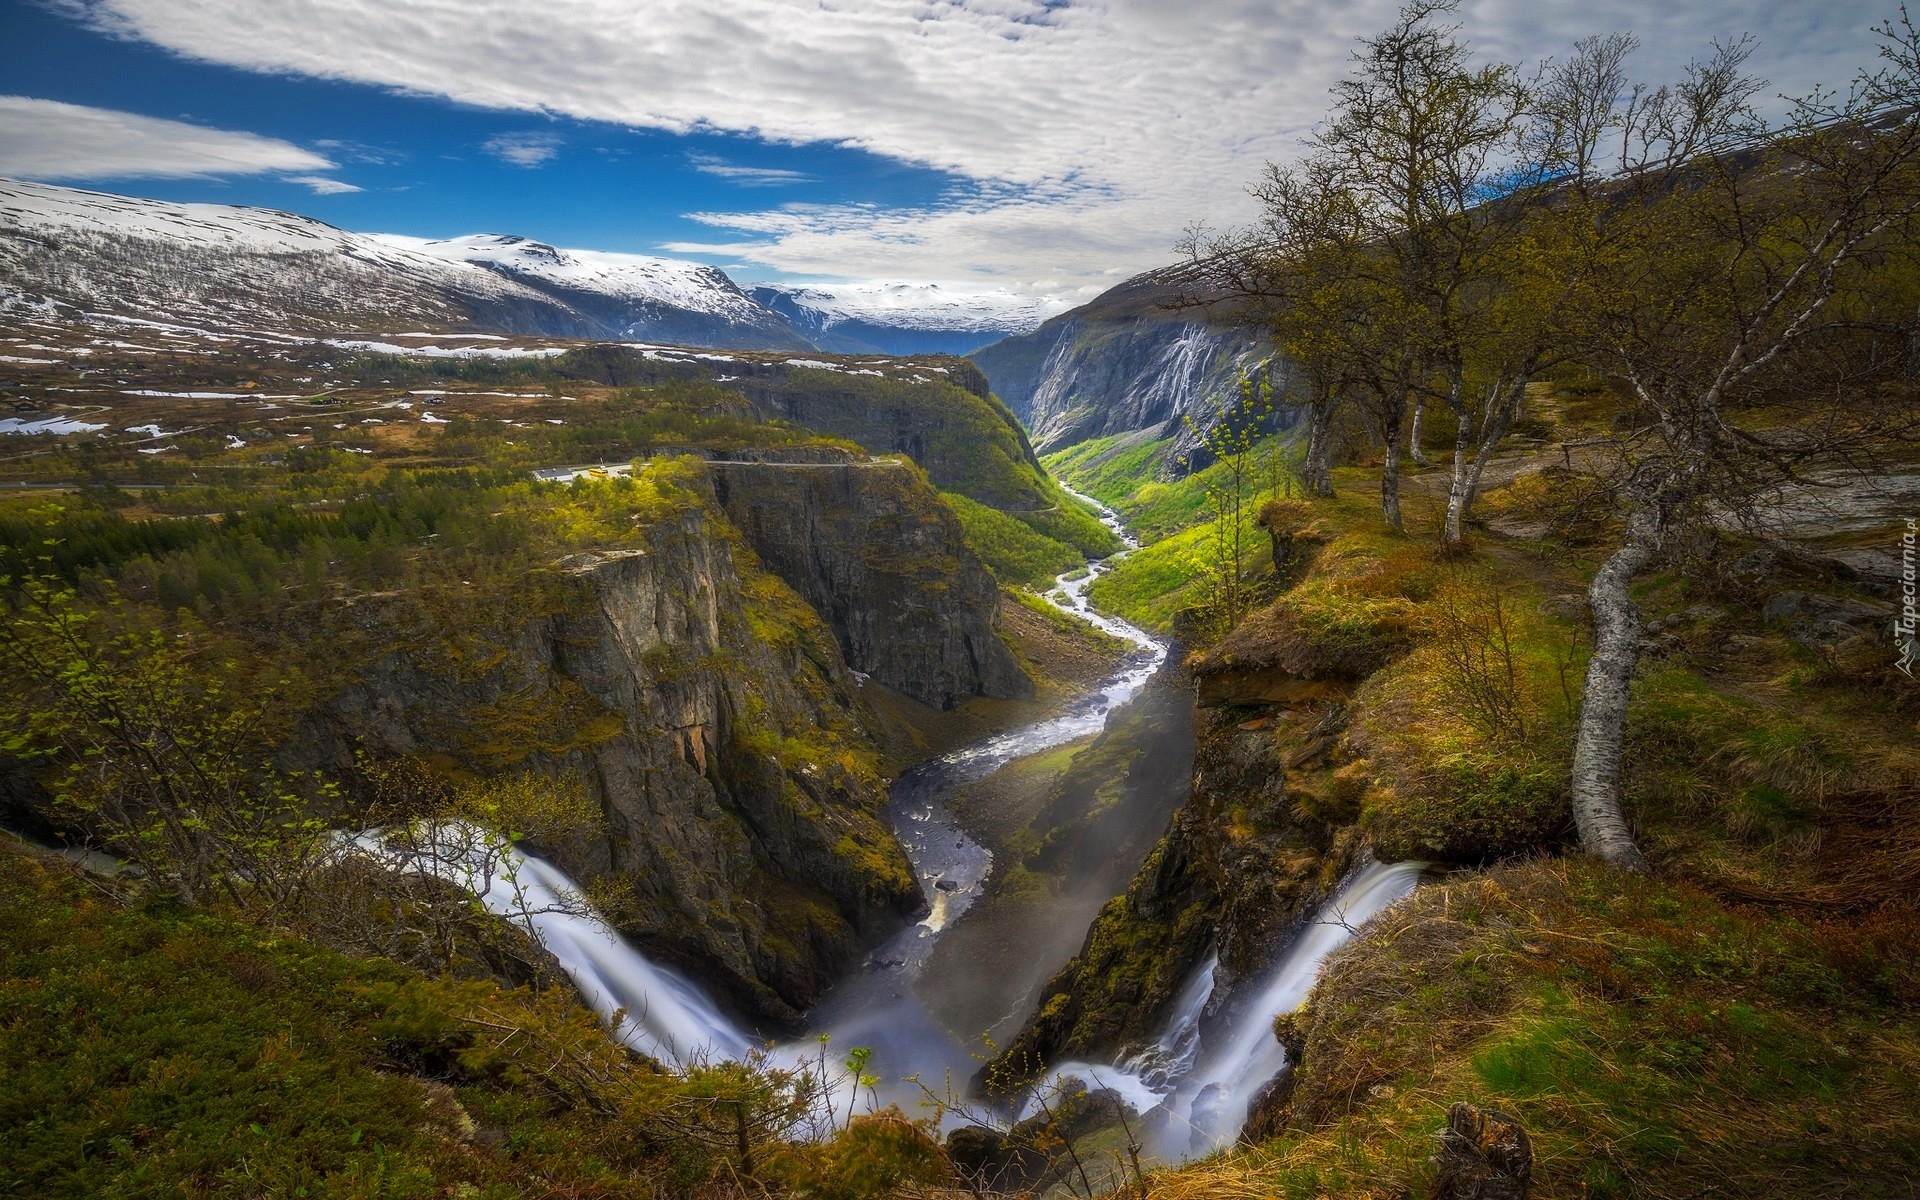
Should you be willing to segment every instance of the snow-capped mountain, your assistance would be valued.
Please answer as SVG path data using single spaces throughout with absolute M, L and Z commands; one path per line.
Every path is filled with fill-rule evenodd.
M 805 349 L 811 344 L 782 318 L 753 301 L 716 268 L 640 256 L 568 251 L 521 239 L 480 235 L 445 242 L 352 233 L 288 212 L 223 205 L 169 203 L 27 182 L 0 180 L 0 293 L 75 309 L 238 330 L 282 329 L 305 333 L 425 328 L 670 342 L 721 348 Z
M 704 264 L 633 254 L 567 249 L 513 235 L 472 234 L 442 241 L 378 234 L 374 239 L 399 249 L 450 263 L 481 267 L 552 297 L 598 320 L 614 338 L 749 348 L 802 348 L 809 344 L 784 321 L 748 296 L 720 269 Z M 713 342 L 710 332 L 717 324 L 738 332 L 736 340 Z
M 847 353 L 966 353 L 1007 336 L 1028 332 L 1040 325 L 1056 309 L 1008 290 L 947 290 L 935 284 L 881 283 L 844 284 L 763 284 L 750 289 L 751 298 L 779 313 L 824 350 Z
M 703 264 L 643 255 L 568 249 L 512 235 L 474 234 L 444 240 L 346 231 L 307 217 L 271 209 L 166 202 L 0 178 L 0 299 L 239 332 L 273 329 L 304 334 L 431 330 L 660 342 L 722 349 L 819 350 L 846 353 L 963 353 L 1039 326 L 1054 308 L 1014 292 L 900 283 L 763 285 L 744 292 L 723 270 Z

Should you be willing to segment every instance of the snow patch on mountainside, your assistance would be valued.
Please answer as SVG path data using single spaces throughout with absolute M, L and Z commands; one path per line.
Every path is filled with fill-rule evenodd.
M 459 329 L 564 337 L 664 341 L 714 347 L 797 350 L 812 346 L 786 319 L 750 299 L 717 267 L 645 256 L 568 250 L 510 235 L 479 234 L 447 240 L 353 233 L 283 211 L 212 204 L 180 204 L 0 178 L 0 309 L 45 307 L 80 309 L 90 321 L 107 314 L 231 330 L 255 329 L 265 323 L 306 334 Z
M 442 260 L 282 211 L 226 205 L 164 202 L 13 180 L 0 180 L 0 276 L 7 290 L 84 309 L 227 326 L 292 323 L 338 329 L 355 328 L 376 317 L 460 323 L 475 306 L 552 304 L 549 299 L 510 279 L 476 266 Z

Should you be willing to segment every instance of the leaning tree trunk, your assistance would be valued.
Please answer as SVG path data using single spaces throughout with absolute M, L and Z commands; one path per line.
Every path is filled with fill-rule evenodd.
M 1641 614 L 1630 593 L 1631 580 L 1650 562 L 1658 540 L 1657 504 L 1650 498 L 1637 501 L 1630 512 L 1625 539 L 1619 549 L 1602 564 L 1590 587 L 1589 595 L 1595 628 L 1594 652 L 1588 666 L 1579 714 L 1572 770 L 1572 808 L 1582 848 L 1591 855 L 1631 870 L 1644 871 L 1648 867 L 1634 840 L 1623 813 L 1619 785 L 1625 722 L 1631 679 L 1639 657 L 1642 638 Z
M 1424 417 L 1427 399 L 1423 396 L 1415 401 L 1407 440 L 1410 457 L 1416 466 L 1427 467 L 1431 465 L 1424 453 L 1422 445 Z

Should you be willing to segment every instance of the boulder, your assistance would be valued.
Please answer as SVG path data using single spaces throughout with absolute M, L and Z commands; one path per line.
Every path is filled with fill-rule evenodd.
M 1533 1155 L 1529 1138 L 1517 1121 L 1508 1116 L 1458 1100 L 1449 1107 L 1447 1124 L 1440 1134 L 1440 1150 L 1433 1160 L 1439 1168 L 1428 1200 L 1523 1200 L 1529 1193 Z
M 1012 1191 L 1026 1189 L 1047 1173 L 1049 1160 L 1046 1154 L 1001 1131 L 980 1125 L 965 1125 L 948 1132 L 946 1143 L 947 1156 L 961 1178 L 975 1185 L 998 1191 Z
M 1295 1089 L 1295 1069 L 1290 1065 L 1278 1072 L 1255 1092 L 1249 1102 L 1247 1118 L 1241 1132 L 1241 1141 L 1255 1146 L 1278 1137 L 1285 1131 L 1288 1121 L 1288 1107 Z
M 1793 641 L 1810 649 L 1825 649 L 1860 635 L 1874 636 L 1894 618 L 1891 607 L 1862 600 L 1800 591 L 1784 591 L 1771 596 L 1763 606 L 1762 617 L 1768 624 L 1781 626 Z

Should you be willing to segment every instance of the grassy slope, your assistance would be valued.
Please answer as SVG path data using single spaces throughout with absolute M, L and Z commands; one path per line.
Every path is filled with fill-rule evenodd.
M 1346 765 L 1329 769 L 1325 789 L 1303 774 L 1297 804 L 1348 803 L 1382 854 L 1466 863 L 1335 959 L 1303 1018 L 1309 1036 L 1288 1131 L 1273 1142 L 1156 1178 L 1156 1197 L 1424 1195 L 1447 1102 L 1461 1098 L 1516 1115 L 1535 1137 L 1535 1196 L 1905 1195 L 1920 1175 L 1920 916 L 1911 894 L 1920 818 L 1901 798 L 1920 786 L 1913 691 L 1892 675 L 1878 644 L 1815 653 L 1759 620 L 1760 595 L 1717 592 L 1704 578 L 1657 574 L 1636 589 L 1649 618 L 1707 603 L 1723 615 L 1679 624 L 1641 671 L 1630 716 L 1628 812 L 1656 868 L 1654 879 L 1634 880 L 1540 850 L 1568 845 L 1565 785 L 1584 646 L 1581 596 L 1609 536 L 1591 523 L 1568 543 L 1481 536 L 1467 559 L 1443 563 L 1432 552 L 1437 497 L 1414 477 L 1407 496 L 1410 534 L 1387 534 L 1377 520 L 1377 469 L 1337 472 L 1338 498 L 1312 505 L 1313 567 L 1233 651 L 1328 658 L 1392 640 L 1403 644 L 1353 698 Z M 1065 479 L 1141 521 L 1173 524 L 1196 510 L 1194 483 L 1138 482 L 1161 448 L 1117 439 L 1048 458 Z M 1496 603 L 1506 615 L 1516 662 L 1517 723 L 1506 730 L 1467 700 L 1440 647 L 1448 621 L 1482 620 Z M 1196 532 L 1165 534 L 1115 572 L 1104 599 L 1153 622 L 1178 609 L 1179 556 Z M 1491 495 L 1482 511 L 1526 516 L 1581 505 L 1577 490 L 1523 467 L 1518 482 Z M 1487 871 L 1471 863 L 1514 855 L 1521 859 Z
M 85 888 L 72 874 L 17 851 L 0 849 L 0 1065 L 8 1082 L 0 1094 L 0 1191 L 18 1196 L 437 1196 L 464 1184 L 472 1195 L 520 1196 L 538 1174 L 553 1169 L 582 1184 L 609 1170 L 592 1129 L 511 1086 L 441 1061 L 421 1033 L 433 1028 L 453 1036 L 461 1015 L 492 1009 L 508 1024 L 527 1018 L 531 997 L 473 984 L 437 984 L 385 963 L 355 961 L 202 912 L 123 907 Z M 460 1102 L 529 1153 L 504 1160 L 460 1139 L 472 1130 L 451 1107 L 435 1118 L 421 1077 L 458 1078 Z
M 1070 485 L 1116 509 L 1141 541 L 1143 546 L 1095 584 L 1089 596 L 1098 605 L 1148 629 L 1167 631 L 1178 611 L 1201 602 L 1203 584 L 1196 564 L 1209 555 L 1213 534 L 1207 522 L 1208 488 L 1222 485 L 1226 469 L 1218 464 L 1171 482 L 1156 478 L 1172 442 L 1144 440 L 1133 433 L 1092 440 L 1045 457 L 1044 463 Z M 1266 535 L 1253 524 L 1255 504 L 1250 505 L 1242 531 L 1244 570 L 1251 574 L 1268 555 Z
M 1456 878 L 1395 909 L 1331 965 L 1310 1002 L 1294 1129 L 1274 1141 L 1157 1180 L 1155 1197 L 1422 1195 L 1446 1105 L 1461 1099 L 1517 1117 L 1533 1141 L 1535 1196 L 1891 1196 L 1908 1194 L 1920 1171 L 1920 1049 L 1912 1015 L 1920 994 L 1913 913 L 1858 923 L 1816 922 L 1729 907 L 1680 878 L 1626 878 L 1580 860 L 1544 860 Z
M 1054 509 L 1043 512 L 1003 512 L 958 493 L 941 494 L 960 519 L 970 544 L 1003 583 L 1043 590 L 1058 575 L 1082 566 L 1088 557 L 1101 557 L 1120 549 L 1117 539 L 1080 504 L 1048 481 L 1049 489 L 1056 498 Z
M 42 856 L 0 844 L 0 1186 L 4 1196 L 89 1200 L 147 1197 L 514 1198 L 549 1196 L 712 1199 L 741 1195 L 729 1124 L 701 1116 L 765 1091 L 732 1067 L 661 1076 L 616 1048 L 566 988 L 539 992 L 423 977 L 381 960 L 356 960 L 205 911 L 123 905 Z M 756 1194 L 850 1199 L 954 1182 L 943 1155 L 918 1126 L 884 1115 L 862 1118 L 826 1141 L 759 1148 L 753 1178 Z

